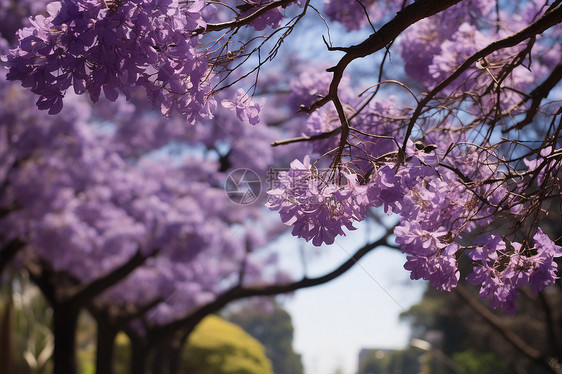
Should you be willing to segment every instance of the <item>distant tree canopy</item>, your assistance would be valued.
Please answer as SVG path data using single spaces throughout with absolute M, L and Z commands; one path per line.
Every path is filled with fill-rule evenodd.
M 211 315 L 205 318 L 198 326 L 188 340 L 185 348 L 182 353 L 182 365 L 179 373 L 200 374 L 273 374 L 271 363 L 266 356 L 264 346 L 249 335 L 241 328 L 216 316 Z
M 528 292 L 521 301 L 520 312 L 514 319 L 489 311 L 477 298 L 477 291 L 465 285 L 459 287 L 459 292 L 450 294 L 438 292 L 429 287 L 421 302 L 412 307 L 402 315 L 412 323 L 414 337 L 424 338 L 428 332 L 440 332 L 442 337 L 438 348 L 467 374 L 537 374 L 551 372 L 544 364 L 545 359 L 555 362 L 560 360 L 560 338 L 562 295 L 558 286 L 542 291 L 538 298 L 531 298 Z M 446 373 L 455 373 L 455 371 L 446 371 Z M 476 307 L 480 312 L 475 313 Z M 457 296 L 462 293 L 462 297 Z
M 387 374 L 410 373 L 416 373 L 420 372 L 420 364 L 419 360 L 423 353 L 410 347 L 409 349 L 399 350 L 386 352 L 374 350 L 367 356 L 364 362 L 359 369 L 358 374 Z
M 273 368 L 275 374 L 303 374 L 303 367 L 300 355 L 294 352 L 292 344 L 293 342 L 293 327 L 290 314 L 279 305 L 275 305 L 274 310 L 257 309 L 249 307 L 245 307 L 240 310 L 230 314 L 227 318 L 242 327 L 247 332 L 258 340 L 265 346 L 267 355 L 272 362 Z

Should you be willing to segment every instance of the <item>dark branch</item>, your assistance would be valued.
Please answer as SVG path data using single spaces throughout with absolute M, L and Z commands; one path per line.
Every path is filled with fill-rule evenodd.
M 329 138 L 341 132 L 341 126 L 331 131 L 310 136 L 306 136 L 276 141 L 270 145 L 274 147 L 298 142 L 311 141 Z
M 548 96 L 550 92 L 562 79 L 562 64 L 558 64 L 554 69 L 548 78 L 541 84 L 534 89 L 525 100 L 525 101 L 532 98 L 530 108 L 527 110 L 525 118 L 510 128 L 503 132 L 507 132 L 513 129 L 520 129 L 531 123 L 534 117 L 538 111 L 540 106 L 541 101 Z
M 140 318 L 157 305 L 164 301 L 163 297 L 158 297 L 142 305 L 129 308 L 121 308 L 118 306 L 113 304 L 108 306 L 103 304 L 99 305 L 94 302 L 89 304 L 87 308 L 92 315 L 97 319 L 102 319 L 107 323 L 117 328 L 124 328 L 126 324 L 135 319 Z
M 3 273 L 4 269 L 21 249 L 25 247 L 25 243 L 16 238 L 9 242 L 1 249 L 0 254 L 0 275 Z
M 328 282 L 343 274 L 351 268 L 363 257 L 379 246 L 387 246 L 387 240 L 392 230 L 389 230 L 386 234 L 377 241 L 367 244 L 358 250 L 346 261 L 332 271 L 322 276 L 315 278 L 304 278 L 299 281 L 284 284 L 247 287 L 236 286 L 219 295 L 214 301 L 201 307 L 190 313 L 185 317 L 163 326 L 154 326 L 149 334 L 151 338 L 161 338 L 171 335 L 185 327 L 192 326 L 208 315 L 219 311 L 230 302 L 241 299 L 258 296 L 270 296 L 279 294 L 288 293 L 301 289 L 320 285 Z
M 233 29 L 241 27 L 249 24 L 259 17 L 264 14 L 268 11 L 278 7 L 285 7 L 294 2 L 296 0 L 279 0 L 268 4 L 264 7 L 260 8 L 251 14 L 241 19 L 236 20 L 217 24 L 208 24 L 205 30 L 201 30 L 209 32 L 213 31 L 219 31 L 227 29 Z
M 498 50 L 514 46 L 531 37 L 540 34 L 552 26 L 562 22 L 562 9 L 560 7 L 546 13 L 536 21 L 524 29 L 517 33 L 505 38 L 490 44 L 486 47 L 471 56 L 454 72 L 447 78 L 440 83 L 420 101 L 414 112 L 408 125 L 402 148 L 405 149 L 407 142 L 415 124 L 424 107 L 442 90 L 450 84 L 474 63 L 492 53 Z
M 329 102 L 333 102 L 339 117 L 341 125 L 341 132 L 340 143 L 332 164 L 334 166 L 339 163 L 349 134 L 349 122 L 346 116 L 341 102 L 338 96 L 338 88 L 343 76 L 345 70 L 350 63 L 356 59 L 368 56 L 384 48 L 392 42 L 408 27 L 418 21 L 440 12 L 461 1 L 462 0 L 418 0 L 397 13 L 393 19 L 384 25 L 376 32 L 372 34 L 364 41 L 356 46 L 340 49 L 347 52 L 337 64 L 326 71 L 333 72 L 333 76 L 327 96 L 317 101 L 309 108 L 303 111 L 310 113 L 323 106 Z
M 413 24 L 423 19 L 438 13 L 460 2 L 462 0 L 418 0 L 403 9 L 390 21 L 384 25 L 376 32 L 372 34 L 360 44 L 345 48 L 338 49 L 346 52 L 337 65 L 327 70 L 334 73 L 330 88 L 329 94 L 315 103 L 304 111 L 310 113 L 332 100 L 332 96 L 337 94 L 337 88 L 343 76 L 344 71 L 351 62 L 356 59 L 368 56 L 384 48 L 403 32 L 406 29 Z
M 82 303 L 87 301 L 97 296 L 109 288 L 125 278 L 144 263 L 149 258 L 156 255 L 159 251 L 156 249 L 144 255 L 139 249 L 129 260 L 106 275 L 91 282 L 91 283 L 78 285 L 76 290 L 73 290 L 70 298 L 71 302 Z

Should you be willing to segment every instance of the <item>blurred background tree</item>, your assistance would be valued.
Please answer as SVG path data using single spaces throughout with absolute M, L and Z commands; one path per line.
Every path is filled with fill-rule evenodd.
M 439 336 L 431 342 L 468 374 L 506 374 L 510 373 L 523 374 L 535 374 L 552 372 L 544 364 L 544 358 L 551 361 L 559 360 L 562 322 L 562 288 L 558 279 L 557 285 L 541 291 L 537 297 L 533 297 L 530 291 L 526 290 L 519 302 L 519 311 L 515 317 L 508 317 L 503 314 L 490 311 L 478 298 L 478 290 L 468 285 L 461 285 L 458 291 L 450 294 L 436 291 L 429 286 L 421 302 L 409 309 L 401 316 L 412 324 L 412 337 L 428 340 L 427 336 Z M 455 373 L 449 368 L 444 368 L 444 373 Z
M 276 301 L 272 301 L 272 305 L 260 308 L 255 306 L 254 303 L 248 303 L 236 310 L 227 314 L 228 319 L 241 327 L 249 334 L 265 345 L 267 357 L 271 360 L 275 374 L 303 374 L 303 367 L 300 355 L 293 350 L 293 326 L 290 314 L 280 305 Z
M 207 316 L 198 326 L 190 336 L 182 353 L 182 364 L 179 373 L 206 374 L 273 374 L 271 362 L 267 357 L 264 346 L 238 326 L 216 316 Z
M 368 354 L 359 369 L 358 374 L 379 374 L 420 373 L 420 360 L 424 353 L 414 348 L 411 347 L 403 350 L 391 350 L 387 351 L 379 350 L 374 350 Z
M 0 316 L 1 320 L 0 331 L 0 373 L 32 374 L 46 374 L 52 372 L 52 365 L 51 358 L 54 346 L 53 336 L 50 328 L 52 321 L 52 311 L 49 307 L 47 302 L 36 287 L 34 287 L 25 273 L 9 282 L 9 287 L 4 287 L 0 296 Z
M 529 293 L 525 293 L 520 302 L 520 312 L 513 318 L 489 311 L 477 298 L 477 290 L 464 286 L 462 298 L 457 292 L 452 294 L 440 293 L 430 288 L 426 292 L 422 301 L 404 313 L 403 317 L 412 323 L 414 337 L 427 339 L 428 334 L 439 335 L 440 339 L 431 343 L 436 345 L 460 367 L 470 374 L 495 373 L 537 374 L 551 372 L 542 364 L 541 357 L 559 357 L 557 352 L 560 339 L 562 295 L 560 287 L 552 287 L 543 291 L 537 298 L 533 298 Z M 485 316 L 475 312 L 475 304 L 482 306 L 481 312 L 487 311 Z M 452 373 L 449 368 L 445 373 Z
M 12 356 L 10 361 L 2 357 L 2 365 L 10 363 L 11 369 L 1 373 L 20 374 L 52 374 L 53 335 L 49 329 L 52 317 L 50 308 L 36 287 L 24 279 L 20 283 L 22 288 L 12 295 L 3 293 L 0 314 L 2 318 L 2 344 L 10 344 Z M 268 357 L 264 346 L 240 327 L 217 316 L 212 315 L 207 317 L 199 324 L 190 337 L 182 352 L 182 362 L 179 373 L 200 374 L 273 374 L 272 365 Z M 96 374 L 95 359 L 95 349 L 96 323 L 85 311 L 79 318 L 77 335 L 79 374 Z M 123 333 L 119 333 L 115 340 L 115 359 L 113 364 L 114 374 L 125 374 L 130 372 L 130 339 Z M 14 300 L 11 304 L 8 298 L 13 296 Z M 6 322 L 7 317 L 10 321 L 9 326 Z M 4 345 L 1 352 L 6 352 Z M 281 360 L 281 354 L 276 357 Z M 7 339 L 10 334 L 12 339 Z
M 441 292 L 428 285 L 421 301 L 402 313 L 401 318 L 411 324 L 411 346 L 401 350 L 371 350 L 360 364 L 358 374 L 387 374 L 410 373 L 437 374 L 532 374 L 552 373 L 552 369 L 544 366 L 545 359 L 556 365 L 562 355 L 562 284 L 559 278 L 555 285 L 544 289 L 537 296 L 533 296 L 530 289 L 525 289 L 519 303 L 518 312 L 514 317 L 510 317 L 501 312 L 491 311 L 479 297 L 477 288 L 461 280 L 457 291 L 451 293 Z M 545 231 L 552 237 L 558 238 L 556 244 L 562 244 L 561 210 L 551 208 L 548 218 L 544 222 Z M 462 268 L 468 268 L 473 265 L 465 259 L 458 264 Z M 551 206 L 559 206 L 560 201 L 555 201 Z M 558 364 L 558 372 L 562 372 L 562 367 Z

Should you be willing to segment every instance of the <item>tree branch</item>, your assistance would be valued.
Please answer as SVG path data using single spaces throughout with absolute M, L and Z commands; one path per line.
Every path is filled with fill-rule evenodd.
M 308 108 L 302 110 L 308 113 L 311 113 L 333 99 L 337 93 L 337 89 L 347 66 L 354 60 L 368 56 L 382 49 L 396 38 L 406 29 L 413 24 L 423 19 L 438 13 L 458 3 L 463 0 L 418 0 L 397 13 L 395 17 L 358 45 L 345 48 L 337 48 L 347 53 L 340 60 L 337 65 L 327 70 L 334 74 L 330 87 L 328 95 L 314 103 Z
M 435 96 L 438 93 L 446 87 L 456 79 L 475 62 L 498 50 L 514 46 L 531 37 L 540 34 L 549 28 L 561 22 L 562 22 L 562 7 L 558 7 L 546 13 L 536 21 L 527 27 L 517 33 L 505 38 L 492 43 L 486 47 L 471 56 L 454 72 L 448 77 L 440 83 L 419 102 L 412 116 L 408 125 L 402 148 L 403 151 L 412 132 L 413 128 L 423 109 Z
M 338 96 L 338 88 L 343 76 L 345 70 L 350 63 L 356 59 L 365 57 L 374 53 L 388 45 L 408 27 L 418 21 L 440 12 L 461 1 L 462 0 L 418 0 L 397 13 L 395 17 L 361 43 L 357 45 L 345 48 L 328 48 L 332 50 L 346 51 L 346 53 L 340 60 L 337 65 L 327 70 L 333 73 L 333 77 L 330 85 L 328 94 L 324 97 L 311 105 L 311 107 L 302 110 L 308 113 L 311 113 L 331 101 L 335 105 L 341 124 L 341 131 L 340 142 L 333 163 L 334 167 L 340 161 L 349 133 L 349 122 L 346 116 L 341 102 Z
M 156 255 L 158 253 L 158 249 L 153 250 L 147 254 L 143 254 L 139 248 L 136 253 L 126 262 L 109 273 L 87 284 L 80 284 L 72 292 L 70 297 L 71 302 L 82 303 L 93 298 L 125 278 L 145 262 L 149 258 Z
M 87 308 L 92 315 L 97 319 L 98 318 L 102 319 L 107 323 L 119 329 L 124 328 L 126 324 L 135 319 L 140 318 L 150 310 L 165 300 L 164 298 L 158 297 L 142 305 L 131 308 L 120 308 L 117 312 L 116 309 L 120 307 L 113 304 L 109 306 L 107 305 L 99 305 L 94 302 L 89 304 Z
M 202 306 L 190 313 L 183 318 L 163 326 L 153 326 L 148 333 L 150 339 L 164 338 L 180 330 L 186 326 L 192 326 L 208 315 L 219 311 L 230 302 L 245 298 L 259 296 L 268 296 L 292 292 L 301 289 L 320 285 L 328 282 L 343 274 L 351 268 L 363 257 L 374 249 L 378 247 L 387 245 L 387 241 L 392 230 L 388 230 L 386 234 L 376 241 L 368 244 L 357 250 L 350 258 L 335 269 L 325 275 L 315 278 L 311 278 L 305 277 L 299 281 L 284 284 L 247 287 L 236 286 L 228 290 L 221 294 L 212 302 Z
M 17 238 L 10 240 L 1 250 L 0 253 L 0 275 L 3 273 L 4 269 L 15 256 L 26 244 Z
M 273 142 L 271 145 L 273 147 L 299 142 L 307 141 L 311 141 L 329 138 L 341 132 L 342 128 L 339 127 L 331 131 L 313 135 L 286 139 Z
M 296 1 L 294 0 L 280 0 L 272 2 L 261 8 L 260 8 L 251 14 L 241 19 L 237 20 L 231 21 L 215 24 L 208 24 L 204 31 L 210 32 L 215 31 L 221 31 L 221 30 L 238 28 L 249 24 L 259 17 L 264 14 L 268 11 L 278 7 L 285 7 Z
M 550 92 L 562 79 L 562 64 L 558 64 L 551 73 L 549 77 L 542 83 L 534 89 L 524 101 L 528 101 L 527 100 L 532 98 L 530 108 L 526 112 L 525 118 L 513 126 L 503 132 L 510 131 L 514 129 L 520 129 L 531 123 L 534 117 L 537 113 L 539 109 L 540 104 L 543 99 L 547 97 Z

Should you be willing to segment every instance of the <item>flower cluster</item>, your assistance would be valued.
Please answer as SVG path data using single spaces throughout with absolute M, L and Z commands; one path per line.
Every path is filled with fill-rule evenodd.
M 359 184 L 356 175 L 345 174 L 349 184 L 343 186 L 324 180 L 320 173 L 310 162 L 310 157 L 306 156 L 302 162 L 294 160 L 289 171 L 280 172 L 278 186 L 268 192 L 270 197 L 266 206 L 273 210 L 279 210 L 281 220 L 287 225 L 294 225 L 292 233 L 296 236 L 304 238 L 308 241 L 312 239 L 313 244 L 318 246 L 324 243 L 329 244 L 333 243 L 337 235 L 345 235 L 342 228 L 345 227 L 349 230 L 354 230 L 353 222 L 364 219 L 368 201 L 367 194 L 367 187 Z
M 67 273 L 84 282 L 94 281 L 129 260 L 139 250 L 147 254 L 158 248 L 158 253 L 96 300 L 110 307 L 129 305 L 141 306 L 159 299 L 165 300 L 144 316 L 151 324 L 168 323 L 198 307 L 215 299 L 216 295 L 238 282 L 241 263 L 245 270 L 244 282 L 251 283 L 277 281 L 286 274 L 277 264 L 275 257 L 248 254 L 249 248 L 253 254 L 282 232 L 283 223 L 263 220 L 264 208 L 258 205 L 243 209 L 229 200 L 223 189 L 226 173 L 213 154 L 215 148 L 228 149 L 228 168 L 243 166 L 258 170 L 267 168 L 260 164 L 272 162 L 270 143 L 277 135 L 264 126 L 241 126 L 237 118 L 223 108 L 217 113 L 220 123 L 210 121 L 192 131 L 178 114 L 166 119 L 149 109 L 133 89 L 130 102 L 121 97 L 114 102 L 103 100 L 92 106 L 85 97 L 68 92 L 64 107 L 58 115 L 52 116 L 34 107 L 34 94 L 5 79 L 6 70 L 0 69 L 0 100 L 3 104 L 0 116 L 0 180 L 2 187 L 0 202 L 0 245 L 16 237 L 27 243 L 21 258 L 41 258 L 53 271 Z M 169 152 L 171 147 L 186 149 L 190 145 L 208 151 L 205 155 L 198 152 L 181 155 Z M 249 165 L 244 157 L 257 159 Z
M 127 0 L 111 3 L 100 0 L 65 0 L 47 5 L 48 16 L 39 15 L 31 20 L 32 26 L 19 30 L 19 43 L 8 57 L 9 80 L 21 80 L 24 87 L 28 87 L 40 97 L 37 104 L 40 109 L 48 109 L 51 115 L 60 112 L 66 92 L 71 86 L 77 94 L 88 92 L 93 102 L 97 101 L 102 91 L 106 98 L 112 101 L 116 100 L 121 90 L 128 97 L 132 86 L 142 86 L 151 100 L 160 106 L 162 113 L 167 116 L 172 111 L 178 111 L 191 121 L 200 116 L 210 116 L 215 102 L 208 97 L 211 89 L 207 57 L 196 49 L 200 38 L 199 31 L 207 26 L 200 15 L 205 4 L 200 0 L 181 6 L 177 0 L 158 1 L 142 0 Z
M 302 162 L 294 160 L 289 171 L 280 172 L 277 179 L 278 185 L 268 192 L 270 197 L 266 206 L 273 210 L 279 210 L 282 221 L 288 225 L 294 225 L 293 235 L 310 240 L 317 246 L 325 243 L 332 244 L 336 236 L 345 234 L 341 227 L 353 230 L 353 223 L 364 221 L 368 208 L 384 206 L 387 213 L 400 212 L 403 208 L 403 200 L 407 190 L 407 181 L 395 175 L 395 168 L 389 165 L 385 165 L 378 170 L 373 169 L 371 175 L 367 176 L 360 175 L 351 170 L 343 169 L 336 176 L 334 170 L 327 169 L 320 173 L 310 162 L 310 157 L 306 156 Z M 414 180 L 420 177 L 423 168 L 413 168 L 409 169 L 404 168 L 401 174 Z
M 483 299 L 490 299 L 491 308 L 496 309 L 501 306 L 504 311 L 510 315 L 515 314 L 516 304 L 519 294 L 518 290 L 527 285 L 531 285 L 531 290 L 535 295 L 546 286 L 553 285 L 556 279 L 557 264 L 554 259 L 562 256 L 562 247 L 558 246 L 539 228 L 534 236 L 534 247 L 527 247 L 520 243 L 502 238 L 494 234 L 481 239 L 476 248 L 471 251 L 469 255 L 476 264 L 472 273 L 467 276 L 467 281 L 474 284 L 481 284 L 480 295 Z
M 235 112 L 236 116 L 242 121 L 250 124 L 255 125 L 260 122 L 259 114 L 263 105 L 263 101 L 259 102 L 256 102 L 250 97 L 246 94 L 243 89 L 239 89 L 234 100 L 223 99 L 221 103 L 223 107 L 232 111 Z
M 556 154 L 560 154 L 560 150 L 553 150 L 552 146 L 544 147 L 540 152 L 540 157 L 533 160 L 523 159 L 524 162 L 530 172 L 536 172 L 536 181 L 539 186 L 543 186 L 544 181 L 554 181 L 560 178 L 560 174 L 562 170 L 559 163 L 556 162 Z
M 383 207 L 388 214 L 400 214 L 400 222 L 394 230 L 396 241 L 407 257 L 404 267 L 411 272 L 411 278 L 428 280 L 434 288 L 449 291 L 456 287 L 461 275 L 457 261 L 466 249 L 460 245 L 459 238 L 491 222 L 497 212 L 502 211 L 515 215 L 523 215 L 525 211 L 516 196 L 499 177 L 501 170 L 493 156 L 486 152 L 474 152 L 469 148 L 449 148 L 452 139 L 445 136 L 427 136 L 437 143 L 429 147 L 408 142 L 403 166 L 392 161 L 380 161 L 370 174 L 344 173 L 346 183 L 334 183 L 334 170 L 320 173 L 311 164 L 308 155 L 302 163 L 296 159 L 291 165 L 291 170 L 279 176 L 279 185 L 269 192 L 270 199 L 267 205 L 271 210 L 279 210 L 283 223 L 294 226 L 293 235 L 311 240 L 314 245 L 331 244 L 337 235 L 343 235 L 343 226 L 353 230 L 353 223 L 364 219 L 369 208 Z M 554 283 L 556 264 L 553 258 L 562 256 L 562 251 L 539 229 L 534 237 L 535 247 L 528 249 L 515 242 L 503 241 L 498 235 L 488 238 L 486 244 L 477 245 L 470 255 L 471 259 L 481 263 L 467 279 L 474 284 L 482 284 L 481 297 L 492 299 L 491 308 L 501 306 L 508 314 L 513 314 L 519 289 L 529 283 L 535 292 Z M 530 168 L 537 168 L 542 161 L 526 161 Z M 472 186 L 468 186 L 459 175 L 474 182 Z M 551 153 L 550 149 L 543 152 L 543 156 Z

